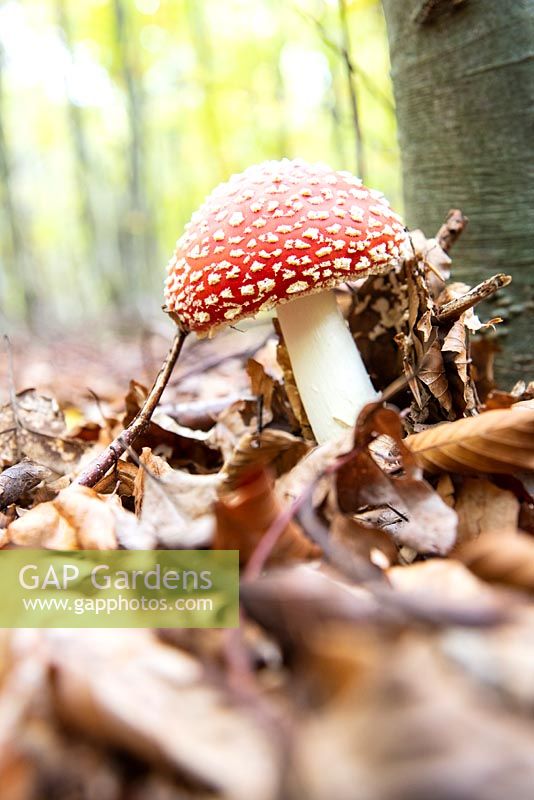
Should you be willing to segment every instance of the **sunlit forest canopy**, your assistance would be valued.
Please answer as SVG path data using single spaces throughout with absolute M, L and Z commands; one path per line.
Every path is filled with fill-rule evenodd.
M 5 0 L 0 6 L 0 321 L 5 328 L 24 321 L 39 325 L 75 322 L 117 309 L 121 315 L 148 314 L 160 307 L 164 269 L 177 238 L 195 208 L 216 184 L 253 163 L 266 159 L 299 156 L 351 170 L 385 193 L 400 208 L 400 178 L 386 35 L 380 3 L 375 0 L 62 0 Z

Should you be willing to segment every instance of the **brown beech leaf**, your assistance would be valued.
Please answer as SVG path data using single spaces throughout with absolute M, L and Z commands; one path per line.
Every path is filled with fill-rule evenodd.
M 9 525 L 7 533 L 11 542 L 16 545 L 28 547 L 39 547 L 64 550 L 79 549 L 117 549 L 117 540 L 115 530 L 115 517 L 110 507 L 94 490 L 80 486 L 71 486 L 61 491 L 54 500 L 39 504 Z
M 55 399 L 41 396 L 33 388 L 17 394 L 15 401 L 15 411 L 10 403 L 0 407 L 0 465 L 6 466 L 16 463 L 23 457 L 48 468 L 59 474 L 64 474 L 74 471 L 82 456 L 90 446 L 87 442 L 68 437 L 64 416 Z
M 448 415 L 452 408 L 452 402 L 445 370 L 445 366 L 440 342 L 436 339 L 432 343 L 426 351 L 423 363 L 418 374 L 419 379 L 429 390 L 438 401 Z
M 485 596 L 490 597 L 492 590 L 479 580 L 458 560 L 450 559 L 432 559 L 402 567 L 396 566 L 388 570 L 388 576 L 393 587 L 398 591 L 415 593 L 424 592 L 432 596 L 437 596 L 443 601 L 482 601 Z
M 174 467 L 192 467 L 195 472 L 212 472 L 219 468 L 221 463 L 220 451 L 212 446 L 208 434 L 203 431 L 195 431 L 181 426 L 168 415 L 157 409 L 148 428 L 136 441 L 135 448 L 139 453 L 145 447 L 150 448 L 155 454 L 164 456 Z M 126 400 L 126 414 L 123 422 L 126 426 L 137 414 L 146 396 L 146 388 L 132 380 Z
M 276 352 L 278 364 L 282 370 L 284 379 L 284 385 L 288 400 L 293 414 L 301 430 L 301 434 L 306 441 L 314 441 L 314 437 L 303 405 L 296 384 L 293 373 L 289 356 L 278 321 L 274 319 L 274 326 L 279 339 Z
M 24 460 L 17 464 L 4 470 L 0 475 L 0 509 L 4 509 L 11 504 L 18 502 L 42 481 L 50 478 L 52 473 L 46 467 Z
M 235 800 L 271 800 L 274 796 L 277 773 L 276 748 L 259 722 L 232 703 L 226 694 L 206 681 L 201 664 L 186 653 L 157 641 L 151 633 L 139 630 L 50 631 L 41 632 L 49 663 L 54 672 L 54 705 L 61 719 L 71 728 L 95 740 L 117 747 L 157 767 L 176 770 L 185 777 L 188 785 L 195 787 L 194 796 L 231 798 Z
M 488 533 L 499 532 L 515 532 L 517 528 L 520 503 L 512 492 L 500 488 L 486 479 L 471 477 L 466 477 L 463 482 L 458 494 L 455 509 L 458 515 L 458 526 L 457 547 Z
M 145 448 L 141 454 L 140 467 L 135 480 L 134 489 L 136 504 L 136 512 L 139 518 L 143 534 L 153 541 L 152 547 L 156 542 L 167 548 L 194 548 L 207 546 L 211 541 L 214 528 L 214 517 L 213 508 L 222 479 L 221 474 L 197 475 L 180 470 L 174 470 L 161 458 Z
M 269 414 L 271 411 L 271 403 L 275 386 L 275 381 L 265 370 L 262 364 L 252 358 L 247 361 L 246 370 L 250 380 L 252 395 L 262 398 L 264 411 Z
M 302 458 L 310 449 L 308 445 L 300 439 L 286 432 L 275 429 L 267 429 L 258 434 L 246 433 L 237 444 L 229 459 L 223 465 L 222 472 L 225 477 L 225 486 L 231 489 L 238 487 L 243 476 L 250 472 L 251 467 L 269 467 L 277 477 L 286 473 L 298 464 Z
M 467 474 L 480 473 L 513 473 L 522 470 L 534 470 L 534 409 L 529 402 L 517 404 L 508 409 L 492 410 L 477 416 L 435 426 L 407 437 L 404 441 L 422 467 L 430 473 L 445 471 Z
M 337 496 L 340 510 L 346 514 L 354 514 L 365 508 L 388 508 L 396 514 L 398 521 L 393 525 L 388 525 L 387 531 L 398 543 L 407 545 L 418 552 L 446 554 L 455 543 L 457 520 L 456 514 L 423 479 L 411 453 L 404 445 L 401 435 L 401 422 L 398 413 L 392 409 L 368 405 L 360 416 L 356 430 L 354 455 L 337 471 Z M 401 454 L 404 473 L 400 476 L 389 474 L 380 467 L 367 446 L 373 436 L 388 435 L 395 442 Z
M 271 476 L 263 469 L 256 468 L 247 475 L 242 477 L 240 485 L 234 491 L 224 494 L 215 507 L 217 525 L 213 545 L 213 549 L 238 549 L 240 553 L 240 563 L 246 563 L 261 539 L 282 511 L 282 506 L 274 491 L 274 483 Z M 294 521 L 290 521 L 278 539 L 270 558 L 270 563 L 278 563 L 293 560 L 317 557 L 321 551 L 308 540 Z
M 341 545 L 343 549 L 354 555 L 366 558 L 380 568 L 385 568 L 397 563 L 398 557 L 397 549 L 391 537 L 382 529 L 365 525 L 352 518 L 336 513 L 332 521 L 331 528 L 332 546 Z
M 520 532 L 504 536 L 498 532 L 493 532 L 482 536 L 458 549 L 455 555 L 465 563 L 474 574 L 486 581 L 505 584 L 514 587 L 534 592 L 534 537 Z

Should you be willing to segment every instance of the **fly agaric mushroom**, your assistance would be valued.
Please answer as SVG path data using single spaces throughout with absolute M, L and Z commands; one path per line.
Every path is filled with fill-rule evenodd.
M 377 395 L 332 290 L 341 283 L 390 270 L 397 261 L 406 238 L 406 230 L 381 193 L 364 187 L 360 180 L 345 171 L 335 171 L 324 165 L 284 159 L 255 165 L 216 188 L 187 225 L 169 265 L 165 291 L 167 310 L 183 329 L 210 336 L 216 329 L 275 306 L 299 392 L 316 439 L 320 443 L 335 438 L 354 424 L 360 409 Z
M 388 271 L 395 264 L 407 239 L 406 230 L 381 193 L 364 187 L 360 180 L 345 171 L 335 171 L 324 165 L 286 159 L 255 165 L 216 188 L 189 222 L 169 264 L 165 292 L 167 311 L 180 327 L 142 409 L 128 426 L 77 478 L 76 484 L 94 486 L 147 428 L 189 332 L 210 336 L 218 328 L 275 306 L 301 398 L 318 443 L 335 438 L 352 425 L 362 407 L 377 396 L 332 291 L 339 283 Z

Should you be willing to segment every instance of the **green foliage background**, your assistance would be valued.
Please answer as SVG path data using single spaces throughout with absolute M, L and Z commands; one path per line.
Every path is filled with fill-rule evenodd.
M 8 327 L 25 319 L 41 327 L 51 322 L 69 323 L 117 309 L 124 315 L 150 313 L 159 306 L 165 264 L 191 212 L 217 183 L 252 163 L 271 158 L 299 156 L 358 172 L 348 73 L 342 49 L 344 39 L 338 0 L 75 0 L 5 0 L 0 6 L 1 89 L 0 98 L 0 323 Z M 379 0 L 347 0 L 346 7 L 354 85 L 361 122 L 366 182 L 382 190 L 400 208 L 400 176 L 385 27 Z

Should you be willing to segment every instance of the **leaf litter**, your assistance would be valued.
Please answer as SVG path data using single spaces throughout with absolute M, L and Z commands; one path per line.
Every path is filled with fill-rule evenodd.
M 498 275 L 472 290 L 455 282 L 449 250 L 466 220 L 455 210 L 434 239 L 412 231 L 412 248 L 396 272 L 338 290 L 338 298 L 382 401 L 365 407 L 354 429 L 339 441 L 316 446 L 299 398 L 283 339 L 269 320 L 251 323 L 245 333 L 228 331 L 212 342 L 189 342 L 182 361 L 147 431 L 93 490 L 70 484 L 87 462 L 117 436 L 143 403 L 145 376 L 130 356 L 134 379 L 123 398 L 124 376 L 106 370 L 100 354 L 77 351 L 98 394 L 71 383 L 73 371 L 46 377 L 41 387 L 10 393 L 0 412 L 0 546 L 72 549 L 231 548 L 240 550 L 242 625 L 237 631 L 11 631 L 0 636 L 0 776 L 2 796 L 14 800 L 85 798 L 181 800 L 185 798 L 331 799 L 394 800 L 465 797 L 471 800 L 531 799 L 534 780 L 531 672 L 534 666 L 534 386 L 531 375 L 509 392 L 494 385 L 491 326 L 477 319 L 473 301 L 507 282 Z M 55 379 L 59 403 L 50 395 Z

